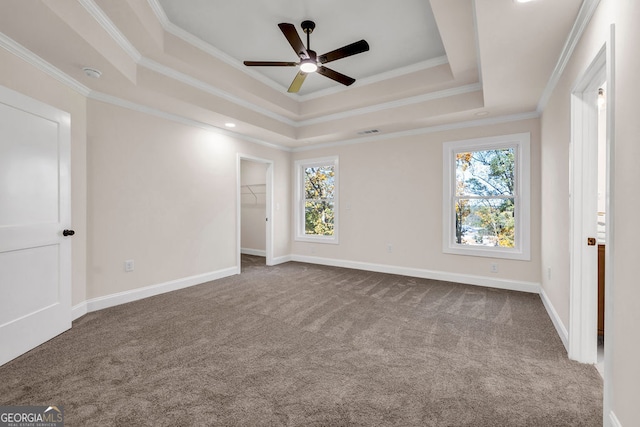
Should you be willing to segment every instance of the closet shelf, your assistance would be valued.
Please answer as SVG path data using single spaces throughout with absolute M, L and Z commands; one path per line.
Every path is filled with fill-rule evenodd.
M 258 205 L 258 195 L 266 195 L 266 184 L 249 184 L 247 185 L 241 185 L 241 195 L 249 195 L 253 196 L 254 204 Z

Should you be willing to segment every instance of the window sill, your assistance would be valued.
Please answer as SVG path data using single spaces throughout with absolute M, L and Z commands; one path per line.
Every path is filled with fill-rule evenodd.
M 339 242 L 337 236 L 326 237 L 328 236 L 297 236 L 293 239 L 296 241 L 312 243 L 333 244 L 338 244 Z
M 530 261 L 530 255 L 527 251 L 523 251 L 504 249 L 498 249 L 494 247 L 468 247 L 451 246 L 443 248 L 443 252 L 449 254 L 482 257 L 506 259 Z

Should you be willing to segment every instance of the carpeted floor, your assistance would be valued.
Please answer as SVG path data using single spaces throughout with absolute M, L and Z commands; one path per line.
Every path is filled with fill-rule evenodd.
M 265 267 L 262 258 L 243 256 L 243 274 L 93 313 L 74 321 L 72 329 L 0 368 L 0 405 L 64 405 L 66 426 L 458 426 L 600 426 L 602 417 L 602 380 L 593 366 L 570 362 L 537 295 L 375 273 L 298 263 Z

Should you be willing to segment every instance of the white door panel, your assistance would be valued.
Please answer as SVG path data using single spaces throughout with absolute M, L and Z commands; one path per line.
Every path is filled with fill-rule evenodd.
M 57 139 L 58 123 L 7 105 L 0 104 L 0 127 L 3 140 L 0 146 L 0 214 L 0 227 L 15 225 L 59 222 L 58 199 L 58 168 L 58 152 L 59 148 Z
M 59 283 L 58 270 L 59 254 L 58 245 L 52 245 L 0 253 L 0 283 L 7 283 L 12 284 L 11 292 L 4 293 L 0 303 L 0 327 L 14 320 L 59 303 Z
M 70 179 L 69 175 L 70 141 L 70 118 L 67 113 L 0 86 L 0 343 L 0 364 L 3 364 L 71 327 L 70 238 L 62 236 L 63 229 L 70 227 Z

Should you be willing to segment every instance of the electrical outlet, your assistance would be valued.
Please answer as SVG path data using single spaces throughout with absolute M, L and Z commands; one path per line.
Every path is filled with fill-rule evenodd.
M 387 249 L 388 253 L 392 253 L 392 249 L 393 245 L 389 243 L 387 245 Z
M 134 271 L 134 260 L 127 260 L 125 261 L 124 262 L 124 268 L 125 272 L 130 272 Z
M 490 272 L 493 273 L 498 273 L 498 264 L 496 263 L 492 263 L 490 267 Z
M 548 280 L 551 280 L 551 267 L 548 267 L 547 272 Z

